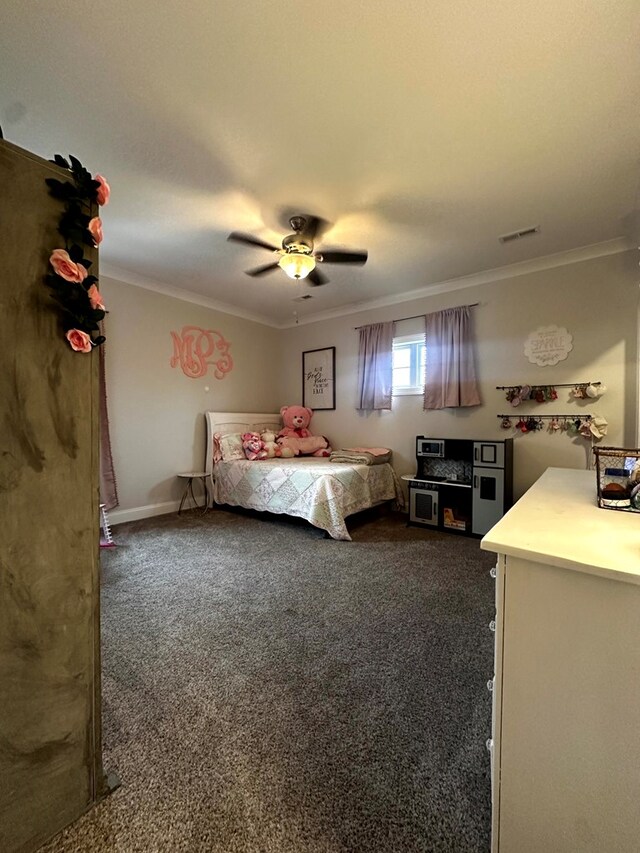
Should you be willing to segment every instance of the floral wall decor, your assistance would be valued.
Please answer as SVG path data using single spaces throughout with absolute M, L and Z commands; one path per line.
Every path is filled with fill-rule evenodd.
M 180 366 L 184 374 L 190 378 L 199 378 L 206 375 L 209 367 L 213 367 L 214 378 L 221 379 L 233 369 L 233 361 L 229 351 L 231 344 L 216 330 L 207 330 L 194 326 L 184 326 L 180 332 L 172 331 L 171 335 L 173 342 L 173 355 L 169 364 L 173 368 Z
M 542 366 L 554 365 L 567 358 L 573 347 L 572 336 L 565 327 L 559 327 L 555 325 L 540 327 L 530 334 L 525 342 L 524 353 L 530 362 Z
M 100 217 L 91 216 L 93 204 L 104 206 L 109 202 L 110 188 L 105 178 L 98 174 L 93 177 L 76 157 L 70 156 L 69 161 L 60 155 L 56 155 L 51 162 L 70 172 L 70 180 L 62 181 L 52 178 L 46 179 L 50 195 L 63 203 L 64 208 L 59 220 L 58 231 L 64 240 L 64 248 L 55 248 L 50 255 L 49 261 L 53 271 L 48 274 L 45 280 L 58 307 L 67 341 L 74 351 L 86 353 L 105 342 L 105 336 L 100 333 L 99 323 L 104 318 L 106 310 L 97 287 L 98 277 L 89 273 L 92 262 L 84 257 L 83 245 L 97 247 L 103 239 L 102 224 Z

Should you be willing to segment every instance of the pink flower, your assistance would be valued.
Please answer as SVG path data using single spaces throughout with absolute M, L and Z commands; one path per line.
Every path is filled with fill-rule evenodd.
M 90 335 L 78 329 L 71 329 L 66 333 L 66 337 L 70 345 L 74 351 L 87 353 L 91 351 L 92 347 Z
M 86 277 L 88 273 L 85 267 L 72 261 L 67 251 L 60 249 L 55 249 L 50 256 L 50 262 L 56 274 L 68 281 L 72 282 L 81 283 Z
M 110 196 L 110 187 L 104 177 L 99 174 L 96 174 L 93 179 L 100 184 L 97 190 L 97 194 L 96 198 L 98 205 L 103 206 L 108 203 Z
M 100 294 L 96 285 L 92 284 L 88 290 L 87 294 L 89 298 L 92 309 L 106 310 L 104 305 Z
M 100 217 L 93 217 L 89 222 L 87 228 L 90 233 L 96 247 L 102 242 L 103 238 L 102 223 Z

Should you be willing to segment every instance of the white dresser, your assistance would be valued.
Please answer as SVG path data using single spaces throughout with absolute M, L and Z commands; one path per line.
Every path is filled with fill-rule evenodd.
M 595 472 L 550 468 L 480 543 L 483 549 L 497 552 L 495 642 L 495 677 L 493 681 L 492 764 L 492 853 L 638 853 L 640 849 L 640 515 L 596 508 Z

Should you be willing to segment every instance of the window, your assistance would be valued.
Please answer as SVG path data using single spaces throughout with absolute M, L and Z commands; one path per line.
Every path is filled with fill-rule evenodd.
M 393 343 L 393 396 L 404 395 L 422 394 L 424 390 L 425 362 L 426 347 L 424 333 L 394 337 Z

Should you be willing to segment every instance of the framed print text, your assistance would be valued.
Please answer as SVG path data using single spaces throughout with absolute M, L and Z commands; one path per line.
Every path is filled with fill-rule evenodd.
M 306 351 L 302 353 L 303 391 L 303 406 L 316 410 L 335 410 L 335 347 L 328 348 Z

